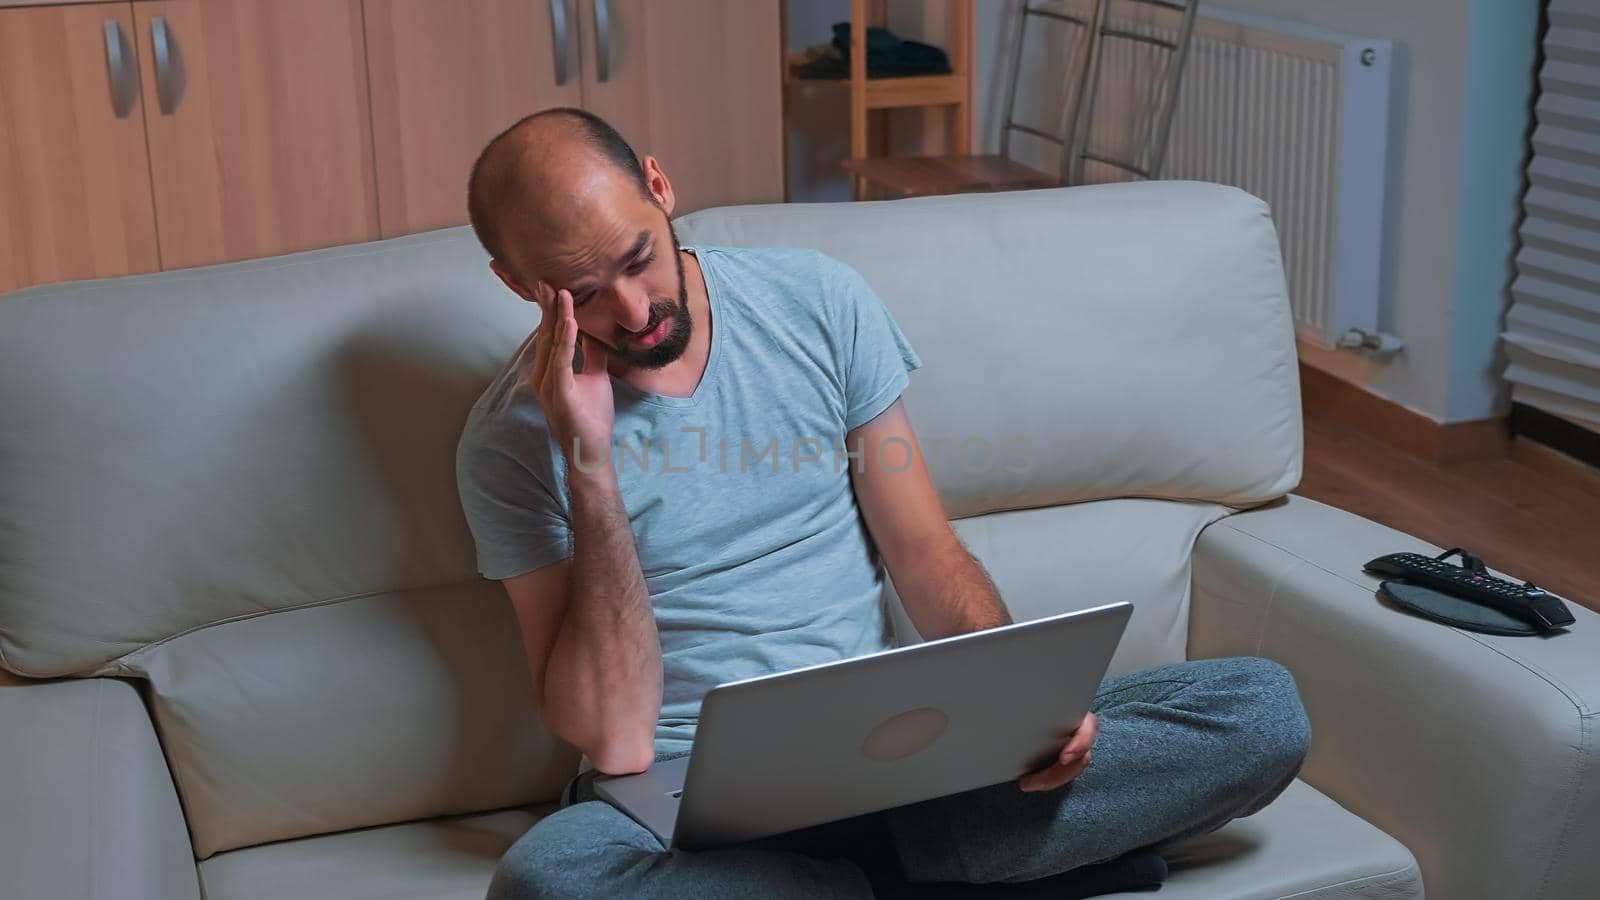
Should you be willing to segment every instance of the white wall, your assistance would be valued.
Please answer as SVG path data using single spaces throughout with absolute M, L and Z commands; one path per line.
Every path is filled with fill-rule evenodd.
M 1468 69 L 1464 77 L 1465 108 L 1460 169 L 1460 198 L 1452 281 L 1453 289 L 1452 342 L 1445 419 L 1468 420 L 1504 412 L 1508 403 L 1503 354 L 1497 342 L 1507 307 L 1509 284 L 1514 274 L 1515 231 L 1521 216 L 1520 199 L 1524 189 L 1530 92 L 1535 79 L 1538 3 L 1472 0 L 1469 9 L 1467 45 Z
M 832 86 L 821 85 L 790 90 L 786 98 L 786 121 L 789 199 L 793 202 L 824 202 L 847 201 L 851 199 L 850 185 L 838 163 L 849 156 L 849 102 L 847 93 Z M 828 42 L 832 39 L 831 24 L 849 20 L 850 0 L 785 0 L 787 50 L 796 51 Z
M 1520 158 L 1532 84 L 1538 8 L 1535 0 L 1226 0 L 1203 4 L 1304 23 L 1336 31 L 1385 38 L 1395 42 L 1386 250 L 1388 265 L 1381 283 L 1380 328 L 1405 338 L 1408 348 L 1383 365 L 1344 351 L 1308 356 L 1308 361 L 1358 383 L 1380 395 L 1441 421 L 1469 420 L 1503 412 L 1496 341 L 1505 304 L 1520 189 Z M 993 152 L 998 145 L 1007 28 L 1014 26 L 1016 3 L 1009 0 L 977 0 L 975 40 L 978 66 L 974 140 L 980 152 Z M 891 0 L 890 26 L 903 37 L 944 43 L 944 3 Z M 849 192 L 842 177 L 831 184 L 814 168 L 796 167 L 791 157 L 793 199 L 846 199 Z M 849 16 L 844 0 L 788 0 L 792 38 L 799 20 Z M 835 127 L 848 151 L 847 102 Z M 819 38 L 799 45 L 827 40 L 825 24 Z
M 1384 239 L 1389 265 L 1383 280 L 1380 327 L 1406 339 L 1408 348 L 1385 365 L 1373 365 L 1345 351 L 1309 360 L 1367 386 L 1373 392 L 1442 421 L 1472 420 L 1504 412 L 1495 346 L 1506 300 L 1521 179 L 1520 166 L 1532 84 L 1538 8 L 1534 0 L 1345 0 L 1336 4 L 1313 0 L 1230 0 L 1214 5 L 1396 41 L 1396 80 L 1391 122 L 1392 152 L 1389 162 L 1389 232 Z
M 1449 273 L 1457 218 L 1466 39 L 1467 4 L 1461 0 L 1345 0 L 1337 4 L 1310 0 L 1226 0 L 1226 8 L 1312 24 L 1344 32 L 1394 40 L 1394 92 L 1391 102 L 1391 153 L 1388 163 L 1388 230 L 1384 243 L 1388 263 L 1382 281 L 1379 328 L 1405 338 L 1408 347 L 1383 367 L 1367 366 L 1347 350 L 1326 357 L 1330 368 L 1365 384 L 1375 393 L 1442 420 L 1446 405 L 1452 295 Z

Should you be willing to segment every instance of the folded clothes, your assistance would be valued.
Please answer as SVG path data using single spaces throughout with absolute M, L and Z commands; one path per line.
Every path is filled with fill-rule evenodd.
M 951 69 L 945 52 L 940 48 L 915 41 L 902 40 L 886 29 L 869 26 L 866 41 L 867 74 L 869 78 L 896 77 L 950 73 Z M 797 67 L 796 74 L 805 79 L 840 79 L 850 77 L 850 23 L 842 22 L 833 25 L 833 42 L 807 62 Z

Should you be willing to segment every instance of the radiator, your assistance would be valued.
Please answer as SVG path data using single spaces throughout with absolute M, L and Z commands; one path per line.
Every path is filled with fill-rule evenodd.
M 1237 186 L 1268 202 L 1280 237 L 1297 333 L 1329 347 L 1351 327 L 1377 332 L 1384 245 L 1385 191 L 1392 47 L 1388 41 L 1332 33 L 1302 25 L 1214 9 L 1201 3 L 1160 178 L 1209 181 Z M 1089 150 L 1127 160 L 1146 139 L 1155 85 L 1171 52 L 1148 44 L 1108 39 L 1105 44 Z M 1112 24 L 1155 37 L 1175 38 L 1176 16 L 1114 1 L 1107 14 Z M 1085 165 L 1085 181 L 1110 181 L 1132 176 L 1092 161 Z M 1046 6 L 1087 12 L 1086 3 L 1067 0 Z

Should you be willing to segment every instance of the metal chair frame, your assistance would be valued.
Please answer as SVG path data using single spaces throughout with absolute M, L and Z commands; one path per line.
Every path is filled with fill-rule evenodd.
M 1077 105 L 1082 96 L 1075 96 L 1071 112 L 1061 118 L 1063 134 L 1053 134 L 1016 120 L 1015 103 L 1020 84 L 1021 61 L 1031 18 L 1051 19 L 1079 26 L 1081 33 L 1073 42 L 1077 49 L 1078 65 L 1068 70 L 1067 81 L 1082 84 L 1094 55 L 1093 41 L 1088 38 L 1092 33 L 1093 21 L 1070 14 L 1033 6 L 1031 0 L 1022 0 L 1021 20 L 1011 44 L 1010 53 L 1011 64 L 1008 76 L 1008 88 L 1003 107 L 999 155 L 1010 160 L 1011 131 L 1020 131 L 1061 147 L 1064 153 L 1068 151 L 1076 127 Z M 1096 15 L 1105 0 L 1096 0 Z M 1067 93 L 1068 84 L 1063 84 L 1063 96 Z
M 1064 185 L 1083 184 L 1085 161 L 1094 161 L 1117 168 L 1147 179 L 1159 178 L 1163 163 L 1191 41 L 1199 0 L 1184 3 L 1173 0 L 1124 0 L 1120 2 L 1181 12 L 1183 16 L 1176 39 L 1171 41 L 1109 25 L 1106 21 L 1111 0 L 1096 0 L 1091 25 L 1091 56 L 1086 65 L 1086 77 L 1080 78 L 1073 102 L 1072 141 L 1069 152 L 1063 156 L 1061 178 Z M 1095 99 L 1104 57 L 1104 41 L 1108 38 L 1146 43 L 1167 48 L 1174 56 L 1158 89 L 1160 100 L 1153 117 L 1155 126 L 1147 132 L 1148 138 L 1131 159 L 1120 159 L 1092 152 L 1088 149 L 1093 129 Z M 1139 164 L 1141 157 L 1150 160 L 1146 167 Z
M 1199 0 L 1094 0 L 1086 18 L 1071 11 L 1035 6 L 1032 0 L 1022 0 L 1020 23 L 1013 33 L 1010 48 L 1009 80 L 1003 104 L 999 157 L 1024 170 L 1029 168 L 1011 158 L 1013 132 L 1020 132 L 1059 146 L 1062 151 L 1055 181 L 1062 185 L 1082 184 L 1086 161 L 1102 163 L 1147 179 L 1159 177 L 1181 86 Z M 1154 89 L 1159 100 L 1144 133 L 1145 140 L 1128 161 L 1089 150 L 1094 121 L 1096 94 L 1105 57 L 1104 44 L 1107 39 L 1134 41 L 1167 48 L 1173 55 Z M 1016 119 L 1016 101 L 1020 87 L 1021 65 L 1031 22 L 1036 19 L 1057 21 L 1077 26 L 1079 33 L 1068 45 L 1075 51 L 1070 65 L 1064 67 L 1061 93 L 1064 105 L 1056 134 Z M 1109 13 L 1112 3 L 1140 5 L 1183 13 L 1175 41 L 1109 25 Z M 867 178 L 859 173 L 853 176 L 854 195 L 861 200 Z M 863 8 L 864 0 L 856 0 L 857 7 Z

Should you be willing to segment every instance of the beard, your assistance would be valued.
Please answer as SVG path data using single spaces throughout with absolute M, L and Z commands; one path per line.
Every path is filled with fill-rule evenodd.
M 678 296 L 674 299 L 653 299 L 650 306 L 650 320 L 638 334 L 649 334 L 663 319 L 668 321 L 667 330 L 662 339 L 653 346 L 640 348 L 630 342 L 619 344 L 611 353 L 630 366 L 648 370 L 660 369 L 676 361 L 686 352 L 694 326 L 688 308 L 685 268 L 680 245 L 675 231 L 669 219 L 667 223 L 673 246 L 673 255 L 678 277 Z

